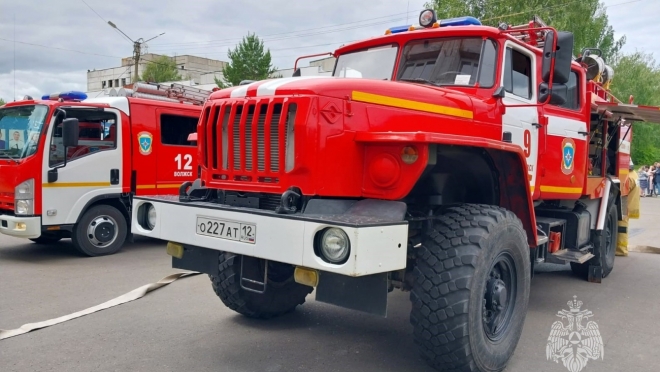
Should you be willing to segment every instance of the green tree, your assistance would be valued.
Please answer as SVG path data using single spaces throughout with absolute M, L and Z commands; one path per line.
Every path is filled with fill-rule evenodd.
M 617 98 L 626 103 L 632 94 L 635 104 L 644 105 L 660 106 L 660 96 L 658 92 L 660 88 L 660 65 L 656 62 L 651 54 L 637 52 L 632 54 L 618 57 L 613 65 L 614 75 L 611 87 L 612 92 Z M 648 123 L 633 122 L 633 137 L 631 153 L 634 163 L 639 165 L 652 163 L 660 160 L 660 125 Z
M 0 106 L 3 106 L 6 102 L 1 98 L 0 99 Z
M 141 80 L 143 81 L 159 83 L 159 82 L 172 81 L 177 81 L 181 79 L 177 67 L 175 59 L 168 56 L 161 56 L 152 61 L 149 62 L 142 75 Z
M 264 48 L 264 43 L 254 34 L 249 34 L 233 49 L 228 51 L 228 57 L 230 61 L 223 69 L 223 79 L 215 79 L 216 84 L 222 88 L 229 86 L 235 86 L 244 80 L 260 80 L 267 79 L 273 75 L 276 69 L 272 64 L 270 51 Z
M 547 24 L 559 30 L 573 32 L 575 41 L 574 54 L 578 55 L 582 49 L 588 47 L 601 49 L 606 60 L 617 54 L 625 42 L 625 36 L 618 39 L 614 38 L 614 30 L 609 24 L 604 4 L 598 0 L 584 0 L 580 1 L 566 0 L 433 0 L 425 6 L 435 9 L 439 19 L 466 16 L 473 16 L 481 20 L 483 24 L 495 26 L 503 22 L 511 25 L 524 24 L 530 21 L 534 15 L 539 17 Z

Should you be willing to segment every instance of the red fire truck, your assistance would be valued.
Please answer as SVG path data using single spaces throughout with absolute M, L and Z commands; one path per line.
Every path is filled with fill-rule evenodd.
M 628 190 L 623 186 L 630 164 L 631 123 L 638 120 L 660 122 L 660 109 L 620 103 L 606 89 L 614 74 L 595 49 L 573 58 L 573 35 L 546 26 L 538 19 L 520 26 L 485 27 L 473 16 L 437 21 L 433 10 L 421 12 L 418 26 L 394 27 L 381 36 L 343 46 L 333 54 L 337 58 L 333 77 L 293 77 L 262 81 L 216 91 L 205 105 L 197 130 L 201 178 L 183 185 L 179 197 L 140 196 L 134 199 L 132 232 L 166 240 L 174 267 L 208 273 L 217 296 L 230 308 L 248 317 L 267 318 L 291 312 L 314 290 L 317 301 L 386 316 L 388 293 L 395 288 L 410 292 L 415 339 L 429 363 L 441 370 L 496 371 L 504 369 L 521 336 L 535 264 L 543 262 L 570 264 L 577 275 L 598 282 L 613 270 L 618 221 L 626 214 Z
M 142 194 L 157 195 L 177 194 L 181 182 L 197 178 L 195 142 L 188 141 L 189 134 L 195 132 L 202 105 L 210 93 L 193 88 L 176 85 L 166 86 L 136 83 L 128 96 L 86 99 L 86 94 L 79 92 L 58 93 L 35 100 L 29 98 L 0 107 L 0 132 L 5 141 L 0 142 L 0 232 L 11 236 L 28 238 L 40 244 L 50 244 L 69 237 L 82 254 L 93 256 L 112 254 L 121 248 L 130 230 L 130 213 L 133 196 Z

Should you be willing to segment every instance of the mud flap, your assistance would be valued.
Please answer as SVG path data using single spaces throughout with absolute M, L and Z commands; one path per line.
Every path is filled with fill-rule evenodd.
M 182 258 L 172 257 L 172 268 L 194 271 L 211 275 L 217 276 L 219 272 L 219 257 L 220 251 L 198 247 L 190 246 L 185 246 Z
M 603 267 L 599 266 L 590 265 L 589 268 L 588 277 L 588 281 L 594 283 L 601 283 L 602 279 L 603 271 Z
M 382 273 L 357 277 L 353 277 L 326 272 L 320 272 L 319 283 L 315 292 L 317 301 L 335 305 L 345 308 L 381 316 L 386 318 L 387 312 L 388 278 L 386 273 Z

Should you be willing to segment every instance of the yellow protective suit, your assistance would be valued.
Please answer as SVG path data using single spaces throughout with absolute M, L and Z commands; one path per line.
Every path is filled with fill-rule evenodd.
M 618 224 L 617 246 L 616 253 L 617 256 L 628 256 L 628 231 L 629 219 L 639 219 L 640 213 L 640 189 L 637 184 L 638 175 L 635 170 L 631 170 L 626 181 L 626 185 L 629 190 L 627 201 L 628 207 L 628 212 Z

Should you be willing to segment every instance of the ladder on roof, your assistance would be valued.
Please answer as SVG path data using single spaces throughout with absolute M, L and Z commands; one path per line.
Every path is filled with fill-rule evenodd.
M 197 105 L 203 105 L 206 101 L 212 92 L 205 90 L 193 87 L 175 83 L 167 84 L 137 82 L 133 84 L 133 89 L 126 89 L 122 88 L 117 91 L 117 96 L 132 97 L 157 100 L 176 103 L 181 103 Z
M 509 34 L 519 40 L 533 46 L 543 48 L 548 30 L 537 30 L 540 28 L 548 27 L 546 23 L 537 16 L 535 16 L 526 24 L 512 26 L 505 24 L 500 24 L 499 29 L 510 31 Z

